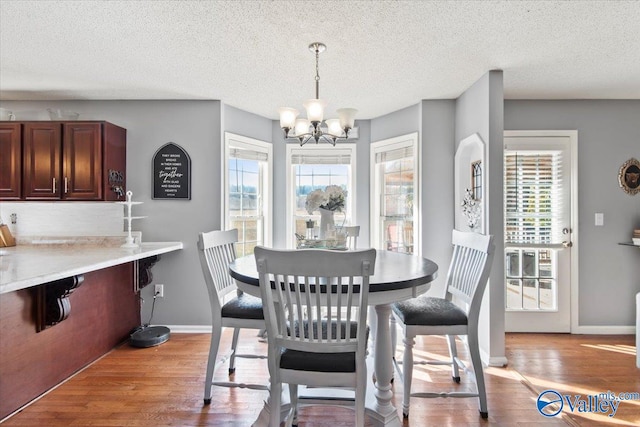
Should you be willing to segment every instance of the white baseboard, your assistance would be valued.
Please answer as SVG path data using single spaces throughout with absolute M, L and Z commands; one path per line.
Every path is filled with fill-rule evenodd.
M 508 359 L 504 356 L 495 356 L 491 357 L 483 348 L 480 348 L 480 354 L 482 362 L 484 366 L 499 367 L 505 367 L 508 363 Z
M 487 365 L 493 367 L 503 367 L 507 366 L 509 360 L 505 357 L 490 357 Z
M 574 334 L 581 334 L 604 335 L 626 335 L 635 334 L 636 330 L 635 326 L 618 326 L 615 325 L 611 326 L 579 326 L 573 329 L 571 333 Z
M 162 325 L 169 328 L 171 332 L 178 333 L 212 333 L 212 325 Z M 157 326 L 156 324 L 152 326 Z
M 575 334 L 609 335 L 630 335 L 636 333 L 636 328 L 633 326 L 579 326 L 570 333 Z M 172 332 L 179 333 L 211 333 L 211 325 L 163 325 L 169 328 Z M 486 351 L 481 350 L 481 357 L 484 363 L 490 366 L 504 366 L 508 363 L 506 357 L 490 357 Z

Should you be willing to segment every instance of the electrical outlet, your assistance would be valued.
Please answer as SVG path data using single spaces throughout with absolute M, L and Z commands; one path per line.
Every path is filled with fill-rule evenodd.
M 154 291 L 154 295 L 159 298 L 163 298 L 164 296 L 164 288 L 163 290 L 164 285 L 162 284 L 156 284 L 155 287 Z

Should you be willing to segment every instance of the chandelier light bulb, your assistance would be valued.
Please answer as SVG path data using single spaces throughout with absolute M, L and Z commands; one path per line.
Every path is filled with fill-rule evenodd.
M 302 104 L 306 110 L 307 115 L 307 119 L 311 122 L 322 122 L 323 118 L 324 109 L 327 103 L 323 100 L 317 99 L 309 99 Z
M 291 129 L 295 126 L 295 122 L 298 115 L 299 115 L 299 111 L 293 108 L 283 107 L 279 108 L 280 122 L 280 127 L 282 128 Z
M 348 128 L 350 129 L 354 128 L 355 122 L 355 116 L 358 110 L 353 108 L 342 108 L 337 110 L 339 118 L 341 128 Z
M 343 130 L 339 119 L 333 118 L 335 119 L 329 119 L 325 120 L 325 124 L 327 125 L 327 131 L 329 134 L 337 136 L 337 137 L 341 137 L 343 133 Z
M 295 136 L 301 136 L 305 134 L 308 134 L 310 130 L 310 123 L 307 119 L 303 118 L 298 118 L 295 122 Z

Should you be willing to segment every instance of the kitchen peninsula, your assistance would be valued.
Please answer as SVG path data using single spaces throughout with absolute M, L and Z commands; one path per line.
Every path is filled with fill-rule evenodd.
M 155 263 L 160 255 L 180 250 L 184 245 L 180 242 L 148 242 L 130 250 L 113 243 L 113 238 L 74 239 L 56 238 L 0 249 L 0 421 L 43 393 L 54 387 L 128 338 L 130 331 L 141 324 L 138 289 L 146 284 L 144 278 L 148 276 L 148 268 Z

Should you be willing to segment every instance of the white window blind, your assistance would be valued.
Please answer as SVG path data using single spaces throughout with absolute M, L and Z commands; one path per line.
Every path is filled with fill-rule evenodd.
M 238 228 L 238 241 L 236 245 L 237 256 L 241 256 L 253 253 L 253 248 L 257 245 L 271 245 L 272 192 L 272 147 L 271 143 L 225 132 L 224 144 L 223 175 L 224 198 L 222 203 L 224 229 Z
M 342 164 L 351 164 L 351 150 L 332 149 L 331 152 L 324 152 L 297 150 L 292 150 L 291 159 L 291 164 L 319 164 L 323 165 Z
M 235 147 L 229 147 L 229 157 L 234 158 L 245 160 L 266 161 L 268 160 L 268 156 L 267 152 L 263 152 L 254 150 Z
M 387 151 L 377 152 L 375 155 L 375 163 L 383 163 L 388 161 L 392 161 L 401 159 L 413 157 L 413 148 L 414 147 L 410 146 L 394 149 Z
M 535 152 L 527 151 L 509 151 L 505 150 L 505 186 L 504 190 L 505 200 L 505 242 L 515 244 L 556 244 L 562 242 L 561 220 L 563 214 L 562 173 L 562 151 L 539 151 Z

